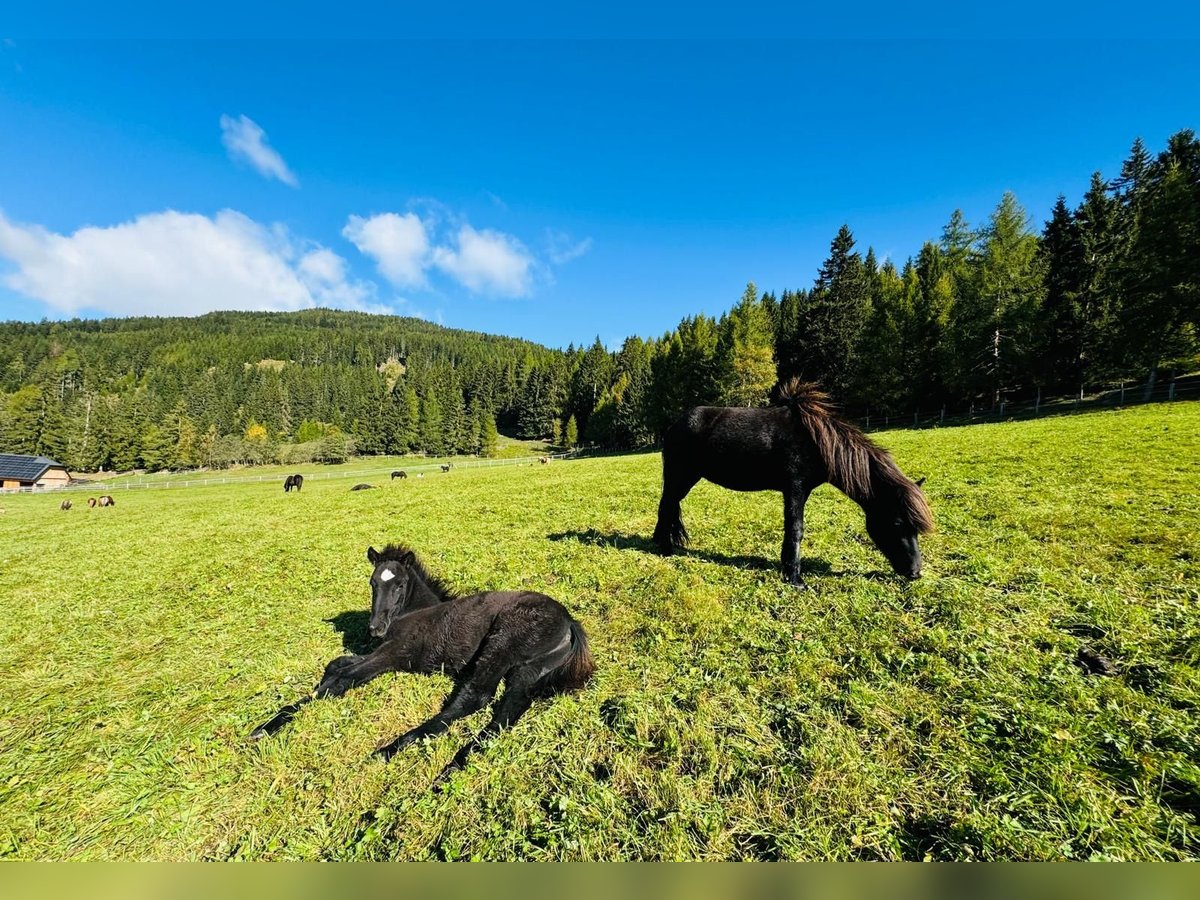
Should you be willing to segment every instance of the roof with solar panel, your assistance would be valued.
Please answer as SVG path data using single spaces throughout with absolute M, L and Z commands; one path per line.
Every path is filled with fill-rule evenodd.
M 66 468 L 55 460 L 42 456 L 32 456 L 13 454 L 0 454 L 0 479 L 7 479 L 25 482 L 38 480 L 51 467 Z

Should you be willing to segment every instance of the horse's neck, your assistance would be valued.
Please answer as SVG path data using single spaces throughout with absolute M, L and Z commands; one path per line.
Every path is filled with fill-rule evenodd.
M 411 580 L 413 585 L 408 604 L 408 609 L 415 609 L 438 605 L 446 599 L 421 579 L 416 577 Z

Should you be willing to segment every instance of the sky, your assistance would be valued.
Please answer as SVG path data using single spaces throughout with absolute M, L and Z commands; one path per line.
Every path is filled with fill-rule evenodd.
M 48 38 L 54 29 L 14 28 L 6 38 L 0 20 L 0 320 L 139 315 L 196 315 L 212 309 L 296 309 L 317 305 L 423 317 L 448 326 L 522 337 L 560 348 L 599 339 L 615 349 L 627 335 L 658 336 L 696 312 L 718 315 L 736 302 L 750 279 L 762 290 L 809 287 L 839 226 L 849 223 L 860 248 L 902 264 L 960 208 L 972 224 L 982 224 L 1006 190 L 1014 191 L 1039 230 L 1059 193 L 1076 205 L 1095 169 L 1113 177 L 1137 135 L 1156 153 L 1179 128 L 1200 129 L 1200 41 L 1061 40 L 394 40 L 302 39 Z

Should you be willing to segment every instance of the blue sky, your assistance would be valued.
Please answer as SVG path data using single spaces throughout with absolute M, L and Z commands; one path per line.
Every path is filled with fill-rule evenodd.
M 1178 128 L 1200 128 L 1200 42 L 763 41 L 53 41 L 0 36 L 0 320 L 143 313 L 190 314 L 217 308 L 294 308 L 317 304 L 421 315 L 451 326 L 526 337 L 555 346 L 662 333 L 688 314 L 728 309 L 751 278 L 763 289 L 809 286 L 839 225 L 849 223 L 861 245 L 902 263 L 960 207 L 971 222 L 983 221 L 1005 190 L 1014 190 L 1039 228 L 1059 191 L 1077 203 L 1094 169 L 1113 176 L 1138 134 L 1156 151 Z

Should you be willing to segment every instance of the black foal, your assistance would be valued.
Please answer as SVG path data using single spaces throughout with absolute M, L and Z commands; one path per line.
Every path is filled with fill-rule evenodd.
M 446 731 L 453 722 L 490 704 L 502 679 L 506 691 L 494 707 L 491 721 L 472 741 L 459 750 L 435 783 L 462 767 L 469 755 L 491 736 L 516 722 L 537 698 L 577 690 L 591 677 L 594 667 L 583 628 L 555 599 L 530 591 L 489 592 L 457 597 L 427 571 L 408 548 L 392 545 L 379 552 L 369 547 L 366 557 L 373 564 L 370 633 L 384 642 L 370 654 L 341 656 L 331 661 L 311 695 L 285 707 L 250 735 L 255 739 L 278 732 L 311 699 L 338 696 L 388 671 L 441 672 L 453 678 L 456 685 L 435 716 L 376 749 L 385 760 L 417 740 Z

